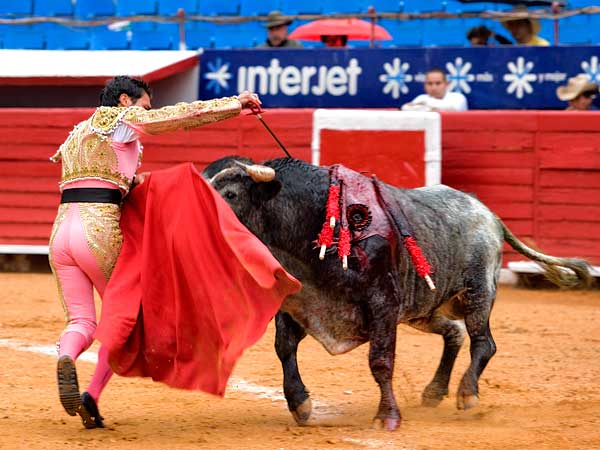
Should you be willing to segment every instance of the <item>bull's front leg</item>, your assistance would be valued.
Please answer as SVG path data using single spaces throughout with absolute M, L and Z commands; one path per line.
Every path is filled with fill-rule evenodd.
M 288 407 L 297 424 L 302 425 L 306 424 L 312 412 L 312 404 L 308 392 L 303 383 L 298 370 L 297 361 L 297 350 L 299 342 L 306 336 L 305 330 L 286 313 L 278 312 L 275 319 L 276 323 L 276 328 L 275 347 L 277 355 L 281 362 L 283 370 L 284 379 L 283 383 L 284 393 L 287 401 Z
M 369 298 L 367 308 L 367 316 L 370 342 L 369 363 L 372 374 L 380 388 L 381 396 L 377 414 L 374 419 L 374 426 L 392 431 L 398 427 L 401 421 L 401 415 L 394 396 L 392 383 L 395 357 L 396 334 L 398 310 L 397 301 L 390 295 L 386 295 L 385 291 L 380 291 Z

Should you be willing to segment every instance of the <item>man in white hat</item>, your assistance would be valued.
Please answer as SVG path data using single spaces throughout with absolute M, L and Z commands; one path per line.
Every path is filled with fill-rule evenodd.
M 285 16 L 279 11 L 271 11 L 268 15 L 266 25 L 268 35 L 266 42 L 258 46 L 258 48 L 301 48 L 304 46 L 297 41 L 288 39 L 288 26 L 293 22 L 290 18 Z
M 500 20 L 502 24 L 510 33 L 515 40 L 517 44 L 531 46 L 549 46 L 550 44 L 547 40 L 538 36 L 541 28 L 539 19 L 528 17 L 522 18 L 504 18 Z M 528 8 L 520 5 L 515 7 L 514 12 L 526 12 Z
M 569 78 L 567 85 L 558 87 L 556 91 L 557 97 L 562 101 L 567 101 L 569 102 L 566 110 L 577 111 L 588 111 L 592 109 L 592 104 L 599 90 L 598 85 L 590 80 L 586 74 L 580 74 L 575 77 Z

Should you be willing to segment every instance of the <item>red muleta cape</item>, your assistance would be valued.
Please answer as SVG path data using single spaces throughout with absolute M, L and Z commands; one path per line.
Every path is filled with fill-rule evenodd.
M 203 391 L 222 396 L 235 363 L 244 351 L 261 337 L 286 296 L 298 292 L 302 285 L 284 270 L 265 245 L 242 225 L 225 201 L 203 179 L 191 163 L 154 172 L 128 196 L 122 212 L 121 225 L 124 239 L 122 249 L 103 298 L 101 318 L 95 337 L 109 350 L 111 368 L 119 375 L 150 377 L 174 387 Z

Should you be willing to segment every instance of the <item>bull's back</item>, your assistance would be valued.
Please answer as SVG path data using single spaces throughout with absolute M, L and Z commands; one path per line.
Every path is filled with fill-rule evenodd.
M 445 236 L 451 241 L 482 242 L 496 247 L 502 246 L 503 238 L 502 228 L 493 212 L 474 196 L 443 185 L 437 185 L 432 187 L 427 187 L 409 190 L 401 190 L 401 195 L 405 195 L 410 201 L 402 208 L 409 209 L 405 213 L 410 215 L 409 220 L 414 228 L 421 226 L 419 230 L 414 229 L 417 234 Z
M 403 288 L 407 295 L 407 314 L 416 315 L 425 310 L 430 310 L 451 296 L 471 287 L 472 280 L 481 280 L 491 284 L 495 283 L 500 270 L 503 239 L 502 228 L 495 215 L 475 197 L 444 185 L 414 189 L 399 189 L 394 191 L 413 230 L 420 247 L 432 266 L 434 281 L 438 289 L 435 293 L 427 293 L 424 289 L 422 280 L 416 280 L 416 286 L 410 285 L 412 279 L 406 278 Z

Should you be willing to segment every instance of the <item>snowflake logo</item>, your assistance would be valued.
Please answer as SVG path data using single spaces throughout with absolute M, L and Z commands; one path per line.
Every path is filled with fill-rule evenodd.
M 537 75 L 530 73 L 534 65 L 532 61 L 525 62 L 524 57 L 518 57 L 516 63 L 511 61 L 506 65 L 511 73 L 505 74 L 503 78 L 505 82 L 509 82 L 510 83 L 506 91 L 509 94 L 516 93 L 516 97 L 519 99 L 523 98 L 525 91 L 528 95 L 534 91 L 530 83 L 537 80 Z
M 214 62 L 209 61 L 207 64 L 209 72 L 204 75 L 205 80 L 206 79 L 210 81 L 207 84 L 206 88 L 213 91 L 217 94 L 220 94 L 222 89 L 228 89 L 229 87 L 227 80 L 228 80 L 233 76 L 228 72 L 229 64 L 222 61 L 221 58 L 216 58 Z
M 598 61 L 598 56 L 592 56 L 589 62 L 584 60 L 581 64 L 581 68 L 584 70 L 584 74 L 588 76 L 592 82 L 600 83 L 600 73 Z
M 386 62 L 383 66 L 386 73 L 379 75 L 379 80 L 384 83 L 383 92 L 385 94 L 391 94 L 394 99 L 399 99 L 401 91 L 404 94 L 408 93 L 409 89 L 406 83 L 412 81 L 413 76 L 407 73 L 410 66 L 407 62 L 402 63 L 400 58 L 394 58 L 392 64 Z
M 475 77 L 474 75 L 469 73 L 472 67 L 470 62 L 463 63 L 463 59 L 461 57 L 457 57 L 453 63 L 451 62 L 446 63 L 446 67 L 449 74 L 447 77 L 449 81 L 449 91 L 455 91 L 462 92 L 467 94 L 471 92 L 471 89 L 468 83 L 474 81 Z

